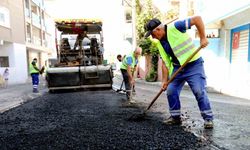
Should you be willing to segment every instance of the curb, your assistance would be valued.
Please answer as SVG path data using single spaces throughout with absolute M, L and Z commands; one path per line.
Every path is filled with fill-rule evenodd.
M 142 84 L 146 84 L 159 87 L 161 86 L 161 81 L 152 82 L 148 82 L 144 80 L 146 79 L 137 78 L 136 77 L 135 82 Z M 221 94 L 221 91 L 215 89 L 215 88 L 208 86 L 207 85 L 206 89 L 208 93 L 216 93 Z M 192 91 L 191 90 L 188 84 L 186 82 L 184 86 L 183 85 L 183 90 L 188 90 Z M 120 75 L 122 74 L 117 74 L 113 77 L 117 78 L 121 80 L 123 80 L 122 76 Z

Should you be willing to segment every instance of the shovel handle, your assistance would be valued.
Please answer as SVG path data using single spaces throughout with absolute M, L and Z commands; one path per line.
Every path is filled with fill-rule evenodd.
M 178 68 L 178 69 L 171 77 L 167 82 L 167 84 L 166 82 L 167 86 L 172 82 L 177 75 L 189 62 L 202 48 L 201 46 L 197 49 L 196 49 L 194 53 L 190 56 L 188 58 L 183 65 L 182 64 L 180 68 Z M 144 113 L 146 113 L 146 111 L 148 111 L 151 107 L 161 94 L 161 93 L 165 90 L 161 89 L 160 90 L 157 94 L 153 99 L 147 108 Z
M 178 68 L 178 69 L 171 77 L 167 82 L 167 85 L 174 80 L 174 79 L 177 75 L 189 62 L 202 48 L 201 45 L 200 47 L 196 49 L 192 55 L 188 57 L 186 61 L 185 61 L 183 65 L 180 65 L 182 66 Z
M 154 103 L 156 101 L 163 91 L 163 89 L 160 89 L 160 90 L 157 94 L 153 99 L 150 104 L 147 108 L 145 112 L 149 110 Z

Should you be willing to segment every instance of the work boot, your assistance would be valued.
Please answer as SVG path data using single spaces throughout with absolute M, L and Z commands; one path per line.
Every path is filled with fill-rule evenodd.
M 207 129 L 213 129 L 213 121 L 211 120 L 205 120 L 204 124 L 204 128 Z
M 180 117 L 173 118 L 172 116 L 167 119 L 168 120 L 163 121 L 164 124 L 171 125 L 181 125 L 182 122 Z
M 38 89 L 34 88 L 33 89 L 33 93 L 39 93 Z
M 127 101 L 131 104 L 135 104 L 137 102 L 135 100 L 131 99 Z

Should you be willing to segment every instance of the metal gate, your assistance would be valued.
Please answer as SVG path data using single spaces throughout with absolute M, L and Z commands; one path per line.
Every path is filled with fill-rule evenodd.
M 249 30 L 250 30 L 249 26 L 250 26 L 249 24 L 232 29 L 231 32 L 231 61 L 229 73 L 229 78 L 230 84 L 234 87 L 242 88 L 247 89 L 248 87 L 248 82 L 250 81 L 249 74 L 250 73 L 249 66 L 249 39 Z
M 232 55 L 231 59 L 233 64 L 237 63 L 238 64 L 243 64 L 248 62 L 248 50 L 249 44 L 248 46 L 249 40 L 249 29 L 248 29 L 246 30 L 245 30 L 237 32 L 233 32 L 232 45 Z

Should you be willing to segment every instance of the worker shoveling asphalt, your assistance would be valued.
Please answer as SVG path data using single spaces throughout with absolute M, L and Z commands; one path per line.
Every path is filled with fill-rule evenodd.
M 124 81 L 124 79 L 121 84 L 119 90 L 117 87 L 113 86 L 113 90 L 119 93 L 120 94 L 125 94 L 129 93 L 129 95 L 130 95 L 128 100 L 126 99 L 124 99 L 124 102 L 123 102 L 121 107 L 130 107 L 134 108 L 132 107 L 138 108 L 138 105 L 134 98 L 136 94 L 134 87 L 133 85 L 131 90 L 127 90 L 123 89 Z
M 144 119 L 146 116 L 146 114 L 151 107 L 161 94 L 164 90 L 162 88 L 158 93 L 153 99 L 147 108 L 140 114 L 135 114 L 133 115 L 129 118 L 127 119 L 130 121 L 139 121 L 144 120 Z M 180 71 L 182 71 L 182 70 L 188 63 L 202 48 L 203 47 L 200 47 L 196 50 L 195 50 L 193 54 L 189 57 L 188 58 L 185 62 L 171 77 L 167 82 L 167 86 L 171 83 Z

